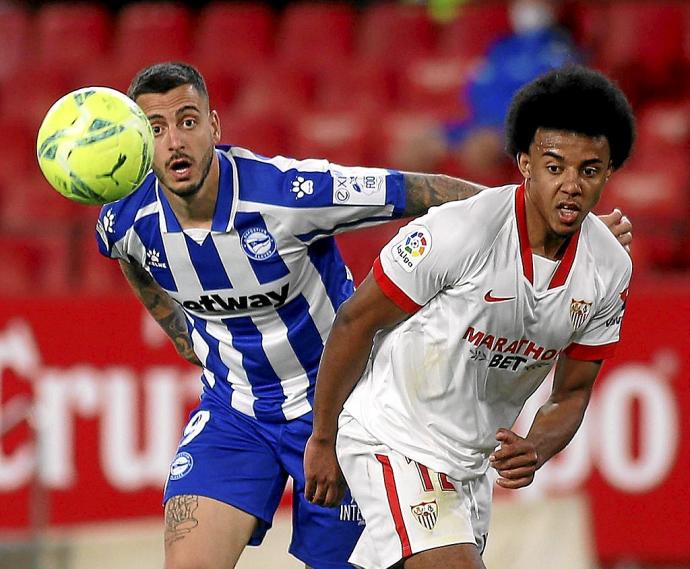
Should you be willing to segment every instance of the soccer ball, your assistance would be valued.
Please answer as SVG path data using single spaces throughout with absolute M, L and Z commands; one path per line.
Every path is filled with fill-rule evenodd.
M 86 87 L 69 93 L 55 102 L 46 115 L 38 131 L 37 144 L 37 154 L 40 167 L 48 182 L 62 195 L 76 202 L 87 204 L 101 204 L 117 200 L 127 195 L 139 186 L 151 167 L 153 158 L 153 134 L 147 118 L 141 109 L 129 98 L 121 92 L 105 87 Z

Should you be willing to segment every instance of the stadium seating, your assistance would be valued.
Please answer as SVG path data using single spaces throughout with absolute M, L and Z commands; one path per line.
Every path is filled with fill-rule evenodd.
M 373 62 L 366 59 L 358 59 L 354 62 L 350 61 L 340 65 L 328 66 L 316 74 L 313 98 L 312 102 L 314 107 L 320 110 L 331 111 L 352 111 L 376 113 L 396 105 L 397 93 L 396 74 L 392 73 Z
M 442 120 L 448 120 L 464 118 L 467 112 L 464 99 L 462 95 L 462 88 L 468 79 L 473 67 L 471 61 L 458 56 L 431 56 L 431 57 L 412 59 L 400 75 L 400 101 L 401 107 L 412 110 L 419 109 L 426 109 Z
M 216 1 L 206 6 L 200 13 L 195 32 L 195 43 L 191 57 L 196 62 L 207 72 L 212 70 L 233 68 L 247 71 L 257 65 L 267 62 L 273 51 L 273 40 L 275 29 L 275 15 L 266 5 L 262 4 L 220 2 Z
M 438 47 L 441 53 L 459 56 L 472 60 L 481 57 L 492 42 L 510 31 L 506 3 L 488 0 L 490 1 L 472 3 L 462 6 L 457 17 L 451 22 L 445 25 L 440 34 Z
M 91 229 L 96 209 L 72 204 L 48 188 L 35 167 L 34 148 L 37 126 L 52 103 L 69 90 L 86 85 L 106 85 L 125 91 L 134 73 L 143 66 L 158 60 L 187 59 L 199 66 L 206 77 L 213 107 L 220 112 L 223 141 L 269 155 L 282 154 L 300 157 L 326 157 L 335 162 L 413 169 L 426 158 L 403 153 L 416 145 L 399 143 L 420 136 L 440 119 L 463 117 L 462 87 L 468 74 L 491 42 L 510 31 L 506 1 L 472 0 L 461 5 L 456 19 L 446 23 L 432 22 L 423 6 L 397 2 L 377 2 L 361 5 L 299 1 L 278 9 L 257 0 L 213 0 L 200 6 L 168 0 L 127 3 L 117 12 L 108 11 L 101 2 L 82 0 L 75 4 L 62 0 L 35 4 L 35 9 L 2 4 L 0 15 L 0 126 L 11 141 L 0 154 L 0 167 L 13 172 L 15 183 L 0 183 L 0 236 L 45 227 L 63 236 L 65 264 L 81 272 L 84 288 L 93 292 L 122 287 L 116 264 L 104 262 L 95 251 Z M 690 3 L 677 0 L 580 0 L 566 3 L 566 21 L 593 64 L 617 77 L 634 104 L 638 120 L 638 137 L 632 162 L 613 177 L 599 209 L 621 206 L 635 222 L 637 272 L 645 265 L 654 268 L 690 267 L 683 244 L 690 244 L 687 220 L 690 210 Z M 33 282 L 32 253 L 21 253 L 2 279 L 14 273 L 18 282 Z M 83 235 L 83 249 L 69 249 L 70 236 Z M 449 160 L 438 167 L 449 173 L 458 173 Z
M 368 114 L 351 111 L 338 113 L 317 112 L 305 113 L 295 120 L 290 149 L 297 158 L 326 158 L 332 162 L 345 165 L 373 165 L 371 159 L 371 138 L 368 130 L 370 122 Z
M 688 33 L 684 28 L 686 13 L 681 2 L 667 1 L 661 6 L 657 0 L 626 0 L 610 3 L 604 6 L 591 2 L 583 4 L 580 15 L 581 21 L 579 38 L 591 54 L 593 64 L 619 80 L 626 92 L 634 101 L 654 94 L 675 92 L 682 84 L 683 72 L 683 49 L 684 35 Z
M 109 46 L 111 21 L 108 11 L 101 5 L 83 2 L 76 3 L 60 2 L 41 7 L 36 16 L 37 54 L 37 63 L 42 66 L 50 66 L 69 71 L 73 71 L 81 66 L 101 62 Z
M 31 53 L 31 16 L 27 10 L 18 6 L 0 6 L 0 36 L 2 40 L 0 47 L 0 80 L 4 80 L 16 70 L 25 60 L 27 55 Z
M 247 113 L 243 114 L 236 112 L 232 109 L 228 109 L 220 114 L 221 134 L 222 143 L 243 147 L 266 156 L 273 156 L 279 154 L 288 155 L 288 127 L 284 120 L 279 116 L 262 113 Z
M 118 14 L 113 40 L 112 63 L 114 67 L 125 67 L 133 73 L 143 66 L 163 60 L 178 60 L 187 58 L 191 49 L 193 14 L 185 5 L 169 2 L 143 1 L 125 5 Z
M 425 7 L 420 5 L 386 2 L 373 4 L 363 11 L 358 24 L 356 52 L 360 59 L 373 61 L 382 66 L 399 68 L 406 66 L 410 59 L 429 55 L 435 49 L 435 30 L 432 22 L 427 15 Z
M 350 4 L 303 2 L 288 5 L 281 19 L 276 40 L 276 57 L 285 65 L 311 71 L 345 60 L 352 54 L 355 18 L 355 12 Z

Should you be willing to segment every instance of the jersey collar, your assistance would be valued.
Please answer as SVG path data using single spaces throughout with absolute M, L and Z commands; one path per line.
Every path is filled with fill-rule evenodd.
M 533 258 L 528 236 L 525 197 L 525 186 L 523 182 L 517 189 L 515 193 L 515 209 L 516 219 L 523 273 L 532 286 L 534 284 L 533 265 Z M 549 283 L 548 289 L 556 288 L 564 285 L 570 273 L 575 257 L 579 240 L 580 232 L 579 228 L 576 233 L 569 239 L 563 256 L 559 262 L 558 266 Z
M 219 188 L 210 231 L 219 232 L 229 231 L 232 226 L 237 206 L 236 191 L 238 184 L 237 168 L 233 158 L 227 154 L 216 149 L 219 160 Z M 182 228 L 164 192 L 160 186 L 157 178 L 155 188 L 158 200 L 161 205 L 162 213 L 160 218 L 161 232 L 166 233 L 182 232 Z

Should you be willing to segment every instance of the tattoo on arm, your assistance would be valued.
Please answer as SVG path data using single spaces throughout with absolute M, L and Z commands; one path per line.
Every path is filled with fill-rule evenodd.
M 198 496 L 192 495 L 179 495 L 169 499 L 165 509 L 165 543 L 166 547 L 177 541 L 181 540 L 195 528 L 198 526 L 198 521 L 194 516 L 198 506 Z
M 185 315 L 182 310 L 142 267 L 134 262 L 119 261 L 123 272 L 135 293 L 156 321 L 171 339 L 180 355 L 194 365 L 203 366 L 193 351 L 191 339 L 188 332 Z
M 485 188 L 485 186 L 464 180 L 440 174 L 428 174 L 403 172 L 405 182 L 407 201 L 404 216 L 414 216 L 424 214 L 430 207 L 451 201 L 462 200 L 475 195 Z

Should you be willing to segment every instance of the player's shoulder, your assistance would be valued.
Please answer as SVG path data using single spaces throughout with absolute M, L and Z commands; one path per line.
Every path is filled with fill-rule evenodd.
M 603 221 L 591 212 L 585 219 L 582 226 L 581 233 L 585 240 L 589 253 L 592 257 L 599 271 L 610 272 L 613 274 L 619 274 L 625 272 L 629 273 L 632 269 L 632 262 L 629 254 L 620 244 L 617 239 Z
M 110 235 L 117 238 L 124 234 L 139 219 L 147 213 L 157 211 L 156 180 L 154 172 L 150 172 L 136 190 L 119 200 L 105 204 L 101 208 L 99 213 L 98 224 Z
M 461 230 L 469 235 L 483 238 L 497 234 L 506 223 L 510 220 L 514 207 L 516 184 L 498 187 L 488 188 L 468 199 L 450 202 L 430 208 L 427 214 L 419 218 L 422 222 L 443 232 L 448 231 L 454 232 Z

